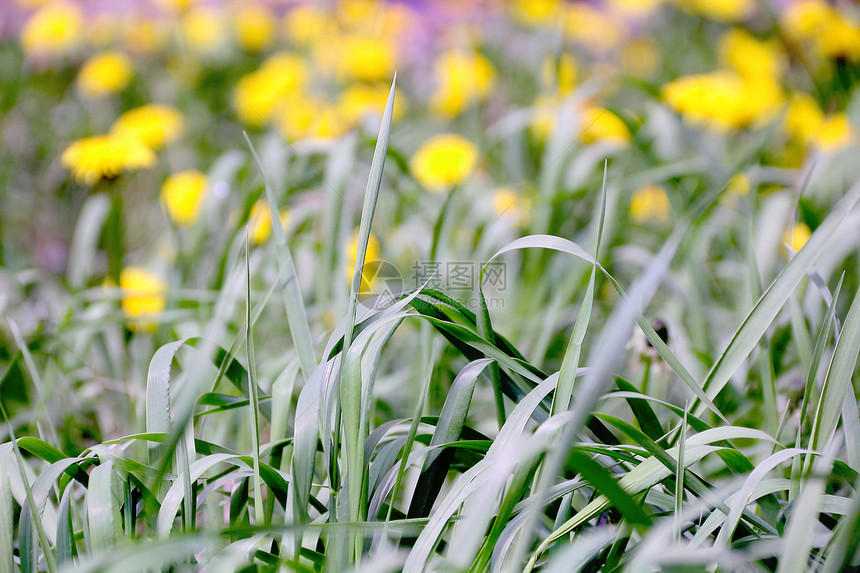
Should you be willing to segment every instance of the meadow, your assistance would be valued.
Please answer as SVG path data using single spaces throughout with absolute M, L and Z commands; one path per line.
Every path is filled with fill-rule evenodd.
M 127 571 L 567 572 L 572 571 L 860 571 L 860 424 L 857 360 L 860 353 L 860 4 L 819 0 L 337 0 L 313 2 L 283 0 L 8 0 L 0 15 L 0 573 Z

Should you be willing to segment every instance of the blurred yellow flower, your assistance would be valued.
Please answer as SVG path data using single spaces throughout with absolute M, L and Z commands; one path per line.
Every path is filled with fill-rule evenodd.
M 413 157 L 410 164 L 411 171 L 416 180 L 423 186 L 429 190 L 437 192 L 443 191 L 463 182 L 471 175 L 477 165 L 478 151 L 474 144 L 457 134 L 440 134 L 429 139 L 420 147 Z
M 656 11 L 666 0 L 609 0 L 609 5 L 619 12 L 623 14 L 635 17 L 640 17 L 649 15 Z
M 123 22 L 122 29 L 122 36 L 125 47 L 132 52 L 137 53 L 147 54 L 156 52 L 164 47 L 168 38 L 168 32 L 164 23 L 152 19 L 142 18 L 128 18 Z
M 390 89 L 387 84 L 370 85 L 364 84 L 352 84 L 342 89 L 338 105 L 341 113 L 345 120 L 351 124 L 355 124 L 368 114 L 381 117 L 386 104 Z M 396 120 L 403 116 L 406 106 L 404 94 L 396 89 L 392 119 Z
M 547 139 L 554 130 L 558 114 L 558 105 L 557 98 L 551 98 L 545 95 L 539 95 L 532 105 L 532 117 L 530 127 L 530 131 L 536 139 L 543 141 Z
M 562 0 L 510 0 L 509 5 L 511 14 L 516 21 L 529 26 L 535 26 L 550 25 L 558 22 L 562 14 L 564 3 Z
M 149 318 L 162 312 L 166 306 L 166 296 L 167 284 L 161 277 L 141 267 L 131 266 L 123 269 L 120 274 L 120 287 L 123 292 L 121 302 L 122 309 L 126 317 L 133 320 Z M 145 328 L 152 328 L 155 324 L 144 322 L 136 322 L 136 325 Z
M 233 25 L 235 34 L 241 46 L 249 52 L 258 52 L 270 46 L 275 38 L 275 16 L 262 4 L 243 4 L 238 7 L 238 11 L 233 16 Z
M 778 112 L 783 101 L 782 90 L 776 82 L 768 80 L 747 81 L 735 72 L 726 69 L 714 72 L 683 77 L 663 85 L 662 94 L 668 105 L 683 116 L 685 120 L 696 126 L 707 127 L 722 131 L 744 128 L 752 124 L 759 125 L 769 121 Z
M 581 130 L 580 137 L 582 141 L 589 144 L 599 141 L 605 141 L 620 144 L 624 144 L 630 141 L 631 135 L 625 123 L 614 113 L 604 108 L 587 106 L 582 110 L 581 119 Z
M 783 242 L 791 247 L 792 250 L 799 251 L 808 241 L 812 233 L 809 227 L 804 222 L 799 222 L 794 225 L 790 231 L 786 231 L 783 237 Z
M 633 76 L 645 78 L 653 75 L 659 68 L 661 61 L 661 54 L 659 49 L 653 40 L 646 38 L 639 38 L 624 43 L 621 49 L 621 67 L 623 71 Z
M 493 195 L 492 200 L 493 210 L 498 217 L 509 217 L 519 225 L 523 225 L 527 223 L 529 219 L 530 203 L 526 197 L 522 196 L 512 187 L 504 187 L 496 190 Z
M 853 61 L 860 60 L 860 27 L 822 0 L 801 0 L 790 4 L 783 12 L 781 18 L 782 27 L 788 37 L 798 42 L 811 42 L 819 54 L 826 57 L 844 57 Z
M 431 98 L 430 106 L 436 112 L 446 116 L 455 116 L 460 114 L 464 108 L 476 102 L 485 100 L 493 88 L 495 81 L 495 74 L 492 65 L 488 59 L 479 53 L 469 53 L 459 50 L 451 50 L 440 55 L 437 59 L 434 66 L 434 75 L 436 82 L 436 87 Z
M 666 224 L 669 220 L 671 206 L 667 195 L 663 188 L 657 185 L 648 185 L 638 189 L 633 194 L 630 205 L 630 213 L 633 221 L 640 224 L 652 222 L 662 224 Z
M 850 122 L 846 114 L 840 113 L 826 116 L 812 96 L 798 91 L 793 95 L 789 103 L 783 126 L 785 130 L 794 140 L 806 145 L 811 145 L 826 151 L 830 151 L 843 147 L 851 142 L 854 136 Z
M 272 231 L 272 224 L 271 211 L 267 201 L 260 199 L 253 205 L 248 218 L 248 233 L 250 240 L 253 245 L 259 245 L 267 241 L 271 235 Z M 289 213 L 286 209 L 279 212 L 280 222 L 283 227 L 287 227 L 289 220 Z
M 205 196 L 208 183 L 205 175 L 197 170 L 188 170 L 170 175 L 163 185 L 161 191 L 161 199 L 168 214 L 175 223 L 182 226 L 190 226 L 196 221 Z
M 390 80 L 395 69 L 396 63 L 396 48 L 388 38 L 370 35 L 347 35 L 336 42 L 337 52 L 337 69 L 340 77 L 365 81 Z
M 317 112 L 317 103 L 304 95 L 296 95 L 286 99 L 284 103 L 280 124 L 280 133 L 287 141 L 295 141 L 307 137 Z
M 373 293 L 375 288 L 378 284 L 378 278 L 374 271 L 378 269 L 378 265 L 374 265 L 371 263 L 381 261 L 381 252 L 378 240 L 371 234 L 368 239 L 368 243 L 365 256 L 365 265 L 362 270 L 362 277 L 359 289 L 359 297 L 364 298 Z M 351 283 L 356 263 L 359 238 L 359 230 L 355 230 L 348 243 L 345 249 L 345 255 L 346 263 L 344 269 L 347 280 Z
M 269 57 L 258 70 L 246 75 L 239 80 L 234 93 L 234 106 L 241 120 L 250 125 L 259 126 L 272 119 L 285 99 L 304 90 L 307 79 L 307 70 L 304 60 L 294 54 L 280 53 Z
M 860 60 L 860 26 L 849 20 L 844 16 L 834 11 L 831 18 L 827 22 L 826 29 L 818 38 L 817 47 L 823 56 L 834 58 L 844 57 L 853 62 Z
M 544 59 L 540 69 L 541 81 L 547 90 L 553 91 L 561 95 L 567 95 L 571 93 L 576 86 L 578 73 L 576 61 L 570 53 L 562 53 L 559 57 L 549 56 Z
M 283 32 L 287 40 L 299 46 L 309 46 L 334 36 L 337 31 L 337 24 L 331 14 L 319 7 L 312 4 L 303 4 L 289 10 L 284 17 L 283 26 Z
M 323 102 L 317 101 L 300 94 L 287 98 L 283 103 L 282 112 L 279 125 L 281 134 L 287 141 L 295 141 L 307 138 L 333 139 L 341 136 L 351 128 L 351 124 L 341 111 L 340 107 Z
M 120 20 L 117 14 L 109 12 L 103 12 L 92 16 L 89 20 L 88 32 L 85 39 L 88 44 L 92 46 L 105 46 L 113 43 L 117 40 L 120 29 Z
M 78 7 L 71 3 L 61 0 L 48 3 L 32 15 L 21 32 L 20 39 L 24 52 L 49 55 L 66 52 L 78 45 L 82 37 L 83 25 L 83 17 Z
M 621 38 L 621 29 L 619 25 L 611 20 L 606 14 L 588 4 L 581 3 L 567 5 L 563 21 L 563 29 L 565 37 L 571 40 L 593 48 L 606 49 L 616 46 Z
M 78 182 L 92 185 L 102 179 L 114 179 L 124 170 L 131 170 L 149 167 L 154 164 L 156 159 L 153 151 L 139 140 L 135 138 L 111 135 L 89 137 L 75 142 L 65 149 L 61 157 L 61 163 L 71 171 Z
M 211 8 L 192 8 L 183 15 L 180 24 L 182 36 L 188 47 L 200 53 L 207 53 L 215 51 L 225 38 L 225 25 L 222 13 Z
M 185 122 L 181 112 L 170 106 L 162 104 L 148 104 L 125 112 L 115 121 L 111 129 L 111 133 L 120 136 L 136 138 L 152 149 L 155 150 L 176 139 L 184 132 Z
M 725 33 L 720 40 L 719 50 L 722 60 L 742 77 L 748 80 L 755 80 L 760 78 L 777 80 L 781 75 L 785 66 L 785 57 L 775 41 L 760 41 L 745 30 L 738 28 L 734 28 Z
M 832 151 L 843 147 L 851 143 L 853 136 L 851 124 L 846 114 L 842 113 L 838 113 L 824 119 L 818 130 L 811 138 L 811 143 L 821 149 L 827 151 Z
M 824 114 L 818 104 L 811 95 L 801 92 L 797 92 L 792 95 L 788 105 L 788 110 L 785 117 L 784 127 L 789 134 L 797 140 L 805 143 L 811 139 L 814 134 L 820 127 L 824 120 Z
M 79 92 L 85 97 L 92 98 L 114 93 L 123 89 L 129 82 L 134 72 L 133 62 L 125 54 L 115 51 L 109 51 L 92 57 L 84 63 L 78 74 L 77 85 Z
M 747 175 L 743 173 L 736 173 L 729 181 L 727 187 L 727 194 L 734 196 L 746 196 L 751 189 L 751 183 Z
M 679 6 L 686 10 L 699 14 L 710 19 L 722 22 L 729 22 L 741 20 L 751 14 L 755 6 L 755 0 L 676 0 Z

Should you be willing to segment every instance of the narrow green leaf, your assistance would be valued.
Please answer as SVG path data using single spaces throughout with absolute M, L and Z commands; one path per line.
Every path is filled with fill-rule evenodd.
M 766 290 L 740 325 L 726 349 L 719 357 L 705 379 L 702 386 L 709 398 L 714 399 L 728 382 L 730 378 L 756 345 L 801 280 L 860 198 L 860 184 L 857 184 L 842 198 L 829 215 L 818 227 L 804 246 L 782 271 Z M 700 407 L 693 412 L 700 413 L 702 408 Z
M 246 132 L 243 133 L 257 164 L 264 182 L 272 223 L 272 235 L 275 242 L 279 274 L 290 332 L 300 360 L 302 373 L 305 379 L 309 378 L 317 363 L 313 348 L 313 344 L 306 312 L 293 261 L 292 255 L 286 241 L 286 237 L 280 222 L 280 215 L 276 196 L 267 178 L 261 161 Z

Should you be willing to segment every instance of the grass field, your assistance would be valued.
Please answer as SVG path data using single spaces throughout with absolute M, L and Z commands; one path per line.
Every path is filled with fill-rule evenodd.
M 112 3 L 10 0 L 0 13 L 0 573 L 48 571 L 523 571 L 843 571 L 860 569 L 860 424 L 857 361 L 860 350 L 860 144 L 860 11 L 854 2 L 719 0 L 331 1 L 327 2 L 132 0 Z

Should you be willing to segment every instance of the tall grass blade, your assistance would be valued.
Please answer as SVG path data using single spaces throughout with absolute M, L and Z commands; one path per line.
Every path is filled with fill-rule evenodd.
M 252 318 L 250 258 L 250 239 L 246 229 L 245 253 L 246 271 L 246 292 L 245 335 L 246 355 L 248 366 L 250 397 L 250 424 L 252 447 L 252 452 L 254 476 L 254 505 L 255 525 L 262 526 L 265 522 L 265 517 L 263 500 L 262 481 L 260 475 L 260 412 L 256 368 L 256 359 L 252 329 L 253 325 Z M 279 219 L 273 217 L 273 227 L 280 227 Z
M 709 398 L 714 399 L 728 382 L 730 378 L 756 345 L 801 280 L 860 198 L 860 184 L 855 184 L 839 202 L 828 216 L 815 231 L 805 245 L 785 267 L 753 307 L 735 333 L 727 348 L 719 357 L 707 375 L 702 385 Z M 703 409 L 700 405 L 695 411 L 699 415 Z
M 827 443 L 833 436 L 841 416 L 843 403 L 847 392 L 853 391 L 852 380 L 860 351 L 860 296 L 855 296 L 835 348 L 822 389 L 813 423 L 810 441 L 810 449 L 821 452 Z
M 11 489 L 11 481 L 12 443 L 0 444 L 0 573 L 14 573 L 16 569 L 14 562 L 13 555 L 14 510 Z
M 279 273 L 290 332 L 299 357 L 302 373 L 305 379 L 309 378 L 316 364 L 309 324 L 291 253 L 286 241 L 286 237 L 280 221 L 280 215 L 276 196 L 267 178 L 261 161 L 247 133 L 243 132 L 245 138 L 259 169 L 264 182 L 268 205 L 270 210 L 272 226 L 272 236 L 275 242 Z
M 103 462 L 92 470 L 86 500 L 90 547 L 93 555 L 107 551 L 116 545 L 119 537 L 120 525 L 119 504 L 117 498 L 116 477 L 112 461 L 108 460 Z

